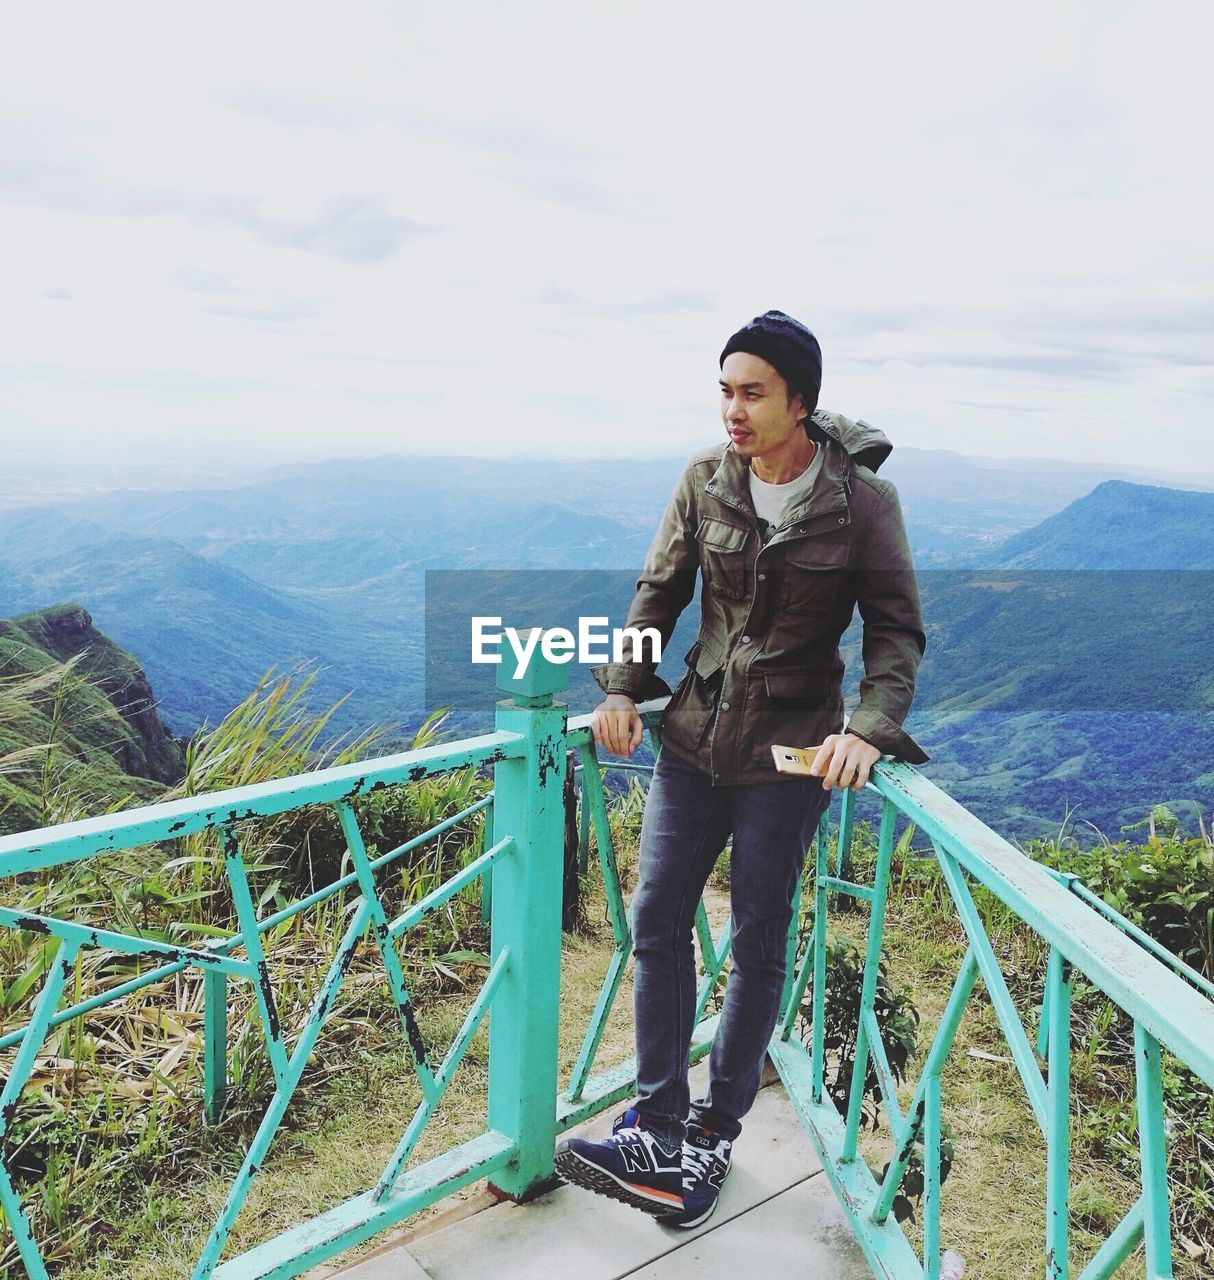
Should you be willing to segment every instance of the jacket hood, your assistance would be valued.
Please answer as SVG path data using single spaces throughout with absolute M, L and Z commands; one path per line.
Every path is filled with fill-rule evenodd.
M 842 445 L 846 452 L 858 463 L 876 472 L 892 451 L 893 445 L 884 433 L 863 420 L 852 420 L 841 414 L 817 408 L 811 416 L 806 429 L 810 438 L 827 437 Z

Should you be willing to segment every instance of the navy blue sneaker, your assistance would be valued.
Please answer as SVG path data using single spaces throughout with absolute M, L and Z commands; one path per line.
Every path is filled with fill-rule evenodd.
M 681 1149 L 668 1147 L 647 1128 L 635 1108 L 630 1108 L 614 1120 L 611 1137 L 595 1143 L 576 1138 L 565 1139 L 557 1147 L 554 1162 L 556 1170 L 565 1180 L 657 1216 L 683 1211 L 684 1160 Z
M 706 1221 L 714 1212 L 721 1189 L 731 1167 L 731 1141 L 704 1127 L 689 1123 L 682 1151 L 683 1169 L 682 1187 L 683 1209 L 657 1218 L 662 1225 L 683 1228 L 692 1228 Z

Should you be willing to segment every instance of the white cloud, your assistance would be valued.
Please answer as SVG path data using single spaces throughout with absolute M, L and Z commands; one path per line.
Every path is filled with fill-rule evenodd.
M 0 435 L 142 455 L 234 451 L 256 460 L 383 451 L 679 454 L 716 435 L 715 356 L 733 328 L 772 305 L 792 312 L 817 330 L 826 356 L 822 404 L 880 423 L 897 442 L 996 454 L 1120 459 L 1148 434 L 1154 456 L 1212 472 L 1210 184 L 1203 133 L 1214 105 L 1204 60 L 1213 25 L 1205 6 L 891 4 L 832 3 L 439 5 L 81 6 L 65 11 L 23 10 L 0 56 L 0 234 L 9 250 L 0 305 Z

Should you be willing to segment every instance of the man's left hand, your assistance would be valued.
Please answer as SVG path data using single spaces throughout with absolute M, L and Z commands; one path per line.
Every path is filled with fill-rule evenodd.
M 872 767 L 881 757 L 881 751 L 865 740 L 849 733 L 831 735 L 824 740 L 814 757 L 811 767 L 811 774 L 824 778 L 823 787 L 828 790 L 836 786 L 849 787 L 857 791 L 866 785 Z

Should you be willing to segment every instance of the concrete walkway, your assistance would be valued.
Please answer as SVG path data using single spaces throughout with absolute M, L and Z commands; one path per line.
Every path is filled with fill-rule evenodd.
M 781 1084 L 763 1088 L 735 1148 L 733 1165 L 714 1216 L 700 1228 L 685 1232 L 662 1227 L 642 1213 L 574 1186 L 563 1186 L 525 1205 L 503 1202 L 380 1253 L 338 1274 L 341 1280 L 541 1280 L 567 1276 L 571 1280 L 715 1280 L 745 1280 L 758 1275 L 764 1280 L 871 1280 L 871 1276 Z M 614 1109 L 576 1130 L 596 1138 L 609 1132 Z M 692 1074 L 702 1081 L 705 1063 Z

